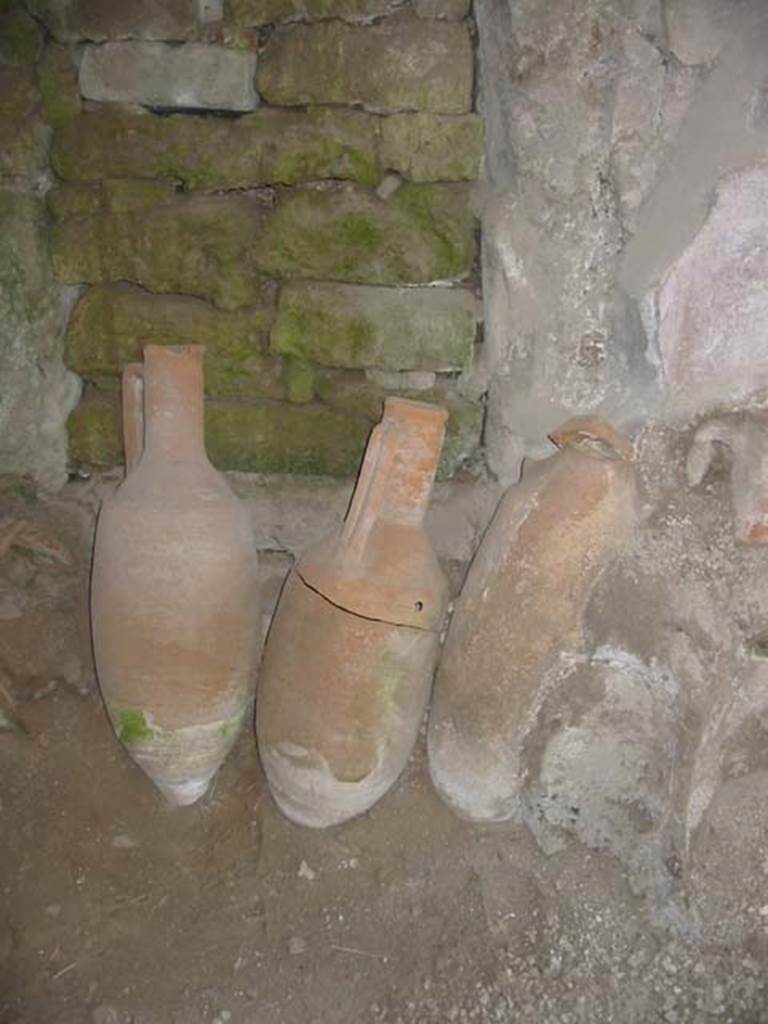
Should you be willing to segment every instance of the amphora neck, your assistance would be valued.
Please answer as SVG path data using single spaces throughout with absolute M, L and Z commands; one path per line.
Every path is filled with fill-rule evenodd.
M 144 348 L 144 386 L 145 446 L 149 455 L 160 454 L 170 461 L 188 461 L 205 455 L 204 440 L 203 345 L 165 346 L 149 345 Z
M 443 442 L 447 412 L 443 407 L 391 397 L 385 401 L 383 420 L 372 433 L 342 534 L 342 544 L 353 558 L 361 558 L 372 528 L 378 522 L 386 522 L 406 527 L 418 528 L 422 525 L 429 502 Z

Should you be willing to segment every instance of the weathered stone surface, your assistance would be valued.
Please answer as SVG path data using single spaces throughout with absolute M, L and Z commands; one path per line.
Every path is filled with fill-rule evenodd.
M 90 41 L 98 42 L 111 39 L 184 40 L 192 37 L 196 31 L 196 0 L 163 0 L 162 4 L 154 0 L 121 0 L 117 3 L 100 0 L 29 0 L 29 8 L 47 27 L 56 40 L 67 42 Z
M 148 344 L 201 344 L 205 346 L 205 381 L 207 394 L 216 397 L 285 397 L 284 371 L 281 361 L 264 355 L 270 323 L 273 316 L 271 289 L 265 289 L 261 306 L 233 312 L 218 310 L 201 300 L 185 296 L 154 295 L 128 285 L 102 285 L 89 289 L 74 310 L 67 331 L 67 364 L 85 379 L 101 381 L 105 376 L 118 377 L 127 362 L 140 361 L 143 347 Z
M 87 112 L 54 135 L 53 162 L 58 174 L 65 179 L 94 180 L 106 177 L 167 177 L 181 180 L 190 188 L 230 188 L 270 184 L 289 184 L 326 178 L 354 180 L 364 184 L 376 184 L 381 176 L 376 147 L 377 118 L 354 110 L 320 108 L 302 112 L 267 108 L 236 119 L 173 115 L 161 117 L 146 111 L 139 112 L 115 107 L 103 107 Z
M 371 425 L 366 418 L 319 405 L 296 405 L 273 402 L 255 403 L 212 401 L 206 404 L 205 417 L 206 448 L 216 468 L 245 471 L 350 476 L 357 471 Z M 117 465 L 123 460 L 118 396 L 94 394 L 80 404 L 69 418 L 70 456 L 74 461 L 91 465 Z
M 414 6 L 418 16 L 426 18 L 437 18 L 449 20 L 460 20 L 466 17 L 470 12 L 471 0 L 415 0 Z
M 38 59 L 43 49 L 43 33 L 35 21 L 24 9 L 13 6 L 8 9 L 0 12 L 0 64 L 28 67 L 33 66 Z
M 619 260 L 625 240 L 611 155 L 612 119 L 617 87 L 624 69 L 623 40 L 635 17 L 631 0 L 592 0 L 575 6 L 566 0 L 537 5 L 479 0 L 475 8 L 480 34 L 481 77 L 486 128 L 486 173 L 492 188 L 484 209 L 483 262 L 486 348 L 490 372 L 486 437 L 490 467 L 504 483 L 518 479 L 521 457 L 545 455 L 547 433 L 574 413 L 597 412 L 621 421 L 642 415 L 654 397 L 655 371 L 646 355 L 647 344 L 636 302 L 628 300 L 616 281 Z
M 765 284 L 768 274 L 768 251 L 764 243 L 768 230 L 768 167 L 762 164 L 726 178 L 718 192 L 716 202 L 704 227 L 668 272 L 654 301 L 658 309 L 658 342 L 671 410 L 681 413 L 718 404 L 737 403 L 758 389 L 768 387 L 768 293 Z
M 31 179 L 43 174 L 47 164 L 49 130 L 40 118 L 40 95 L 33 70 L 8 66 L 0 66 L 0 179 L 17 178 Z
M 253 253 L 254 263 L 262 272 L 279 277 L 321 278 L 360 283 L 383 284 L 418 283 L 463 278 L 470 273 L 474 257 L 473 221 L 466 188 L 460 185 L 405 185 L 388 200 L 380 200 L 375 194 L 349 186 L 324 190 L 299 189 L 282 196 Z
M 228 0 L 226 7 L 227 20 L 239 26 L 259 26 L 287 20 L 302 19 L 320 20 L 327 18 L 356 20 L 382 16 L 393 12 L 403 5 L 404 0 Z
M 683 64 L 690 65 L 709 63 L 715 59 L 724 45 L 749 26 L 754 17 L 766 11 L 762 0 L 737 0 L 726 4 L 719 0 L 665 0 L 665 13 L 670 49 Z
M 194 43 L 178 46 L 148 42 L 114 42 L 85 48 L 80 69 L 80 91 L 85 98 L 93 100 L 140 104 L 163 108 L 196 108 L 239 111 L 253 110 L 258 103 L 253 84 L 256 61 L 256 54 L 217 46 Z
M 679 128 L 637 216 L 632 235 L 623 249 L 619 277 L 622 286 L 634 297 L 642 301 L 657 286 L 667 270 L 700 229 L 709 212 L 713 196 L 721 179 L 726 175 L 764 160 L 768 142 L 768 109 L 765 86 L 765 54 L 768 49 L 768 7 L 761 5 L 763 18 L 746 28 L 743 22 L 730 44 L 723 49 L 713 67 L 704 74 L 691 69 L 686 72 L 692 82 L 699 83 L 689 102 Z M 653 311 L 644 308 L 645 320 L 653 320 Z M 648 333 L 653 341 L 654 327 Z
M 46 195 L 49 210 L 54 220 L 99 213 L 124 212 L 150 208 L 170 199 L 177 193 L 172 182 L 128 179 L 115 179 L 90 183 L 66 183 L 49 191 Z
M 55 126 L 65 123 L 78 115 L 82 107 L 76 68 L 71 49 L 51 43 L 46 48 L 38 70 L 38 81 L 42 96 L 45 119 L 50 124 Z
M 469 180 L 477 178 L 483 149 L 483 122 L 480 116 L 473 114 L 454 116 L 412 113 L 391 115 L 381 121 L 381 162 L 386 169 L 398 172 L 411 181 L 446 181 Z
M 392 289 L 339 284 L 310 283 L 284 285 L 280 293 L 278 315 L 271 334 L 271 348 L 277 353 L 305 358 L 321 365 L 356 369 L 370 367 L 388 370 L 456 370 L 465 368 L 471 360 L 476 329 L 474 296 L 467 291 L 456 289 Z
M 211 299 L 216 305 L 230 309 L 256 304 L 262 287 L 248 253 L 259 235 L 268 212 L 260 202 L 245 196 L 174 196 L 172 200 L 151 209 L 69 218 L 53 226 L 51 243 L 54 267 L 60 279 L 68 283 L 98 283 L 123 280 L 140 284 L 153 291 L 188 294 Z
M 0 473 L 16 472 L 32 475 L 45 486 L 58 487 L 66 481 L 66 444 L 65 421 L 80 392 L 77 379 L 65 369 L 61 358 L 62 340 L 69 302 L 53 279 L 47 249 L 45 206 L 37 197 L 0 191 L 0 381 Z
M 338 21 L 278 28 L 271 37 L 260 60 L 257 78 L 259 91 L 266 101 L 278 105 L 293 105 L 307 103 L 359 103 L 375 110 L 412 110 L 453 114 L 470 112 L 472 102 L 473 56 L 469 34 L 464 25 L 395 16 L 372 26 L 359 27 L 346 25 Z
M 670 62 L 652 37 L 638 28 L 623 32 L 621 56 L 622 71 L 617 80 L 611 131 L 612 165 L 615 187 L 625 229 L 629 234 L 635 231 L 638 211 L 655 182 L 668 146 L 674 139 L 700 82 L 700 73 Z

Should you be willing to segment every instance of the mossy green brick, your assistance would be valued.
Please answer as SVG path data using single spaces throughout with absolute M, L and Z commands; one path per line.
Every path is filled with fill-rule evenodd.
M 71 49 L 51 42 L 46 48 L 38 69 L 38 81 L 43 101 L 44 115 L 47 122 L 55 126 L 64 124 L 78 116 L 81 110 L 82 102 L 79 90 L 76 68 Z
M 316 20 L 329 18 L 350 19 L 379 17 L 395 11 L 400 4 L 400 0 L 225 0 L 225 19 L 229 24 L 246 27 L 261 26 L 292 19 L 305 18 Z
M 118 213 L 151 208 L 169 199 L 176 194 L 173 182 L 116 179 L 102 182 L 65 182 L 49 192 L 46 197 L 49 210 L 53 219 L 59 221 L 71 217 L 80 217 L 93 214 L 114 212 Z
M 288 403 L 234 403 L 212 402 L 206 406 L 206 442 L 210 458 L 218 468 L 245 471 L 326 475 L 339 477 L 352 476 L 357 472 L 371 425 L 365 418 L 343 410 L 333 409 L 319 404 L 295 405 Z
M 476 330 L 476 303 L 472 293 L 462 289 L 440 288 L 392 288 L 309 282 L 285 284 L 281 289 L 277 316 L 271 334 L 271 347 L 274 352 L 310 360 L 324 366 L 344 368 L 374 368 L 393 371 L 414 370 L 451 371 L 465 369 L 471 361 Z
M 308 362 L 300 358 L 289 358 L 287 362 L 287 396 L 290 401 L 296 403 L 304 403 L 312 401 L 315 395 L 315 368 Z
M 42 31 L 36 22 L 21 6 L 0 10 L 0 64 L 24 67 L 33 67 L 42 53 L 44 41 Z
M 407 185 L 386 200 L 372 192 L 351 186 L 322 189 L 298 189 L 282 194 L 253 253 L 254 263 L 263 273 L 281 278 L 325 279 L 366 284 L 413 284 L 464 278 L 471 272 L 474 258 L 474 222 L 465 185 Z
M 104 210 L 104 197 L 103 190 L 100 184 L 85 183 L 65 183 L 49 191 L 46 195 L 46 201 L 50 215 L 55 222 L 70 217 L 78 217 L 96 214 Z
M 114 466 L 124 462 L 122 433 L 118 395 L 107 395 L 97 394 L 86 397 L 70 414 L 67 424 L 69 444 L 69 458 L 73 463 L 97 466 Z
M 207 394 L 217 397 L 253 397 L 284 398 L 287 391 L 283 361 L 265 355 L 269 327 L 275 314 L 271 289 L 264 287 L 260 306 L 231 312 L 216 309 L 208 303 L 191 297 L 155 295 L 125 284 L 97 286 L 89 289 L 77 304 L 69 321 L 66 343 L 67 364 L 83 377 L 102 386 L 110 376 L 116 381 L 126 363 L 140 360 L 146 344 L 202 344 L 206 348 L 204 373 Z
M 469 32 L 464 24 L 427 20 L 405 15 L 385 19 L 373 25 L 353 26 L 338 20 L 310 24 L 282 26 L 274 31 L 261 55 L 257 71 L 257 89 L 266 102 L 276 105 L 356 103 L 377 111 L 411 110 L 455 114 L 471 111 L 474 61 Z
M 52 227 L 51 249 L 55 273 L 65 283 L 101 283 L 123 281 L 139 284 L 154 292 L 187 294 L 210 299 L 221 308 L 232 309 L 256 304 L 263 285 L 253 264 L 251 252 L 260 236 L 268 213 L 263 204 L 248 196 L 173 196 L 165 203 L 149 208 L 65 219 Z
M 351 477 L 357 472 L 371 427 L 371 420 L 347 410 L 330 408 L 321 404 L 297 405 L 281 402 L 245 402 L 210 400 L 205 404 L 205 426 L 206 448 L 213 465 L 222 470 L 303 474 Z M 92 393 L 81 402 L 71 415 L 68 422 L 70 460 L 74 463 L 95 466 L 115 466 L 124 461 L 118 394 Z
M 96 42 L 120 39 L 138 39 L 172 41 L 180 41 L 194 38 L 198 31 L 196 0 L 25 0 L 34 15 L 42 21 L 56 40 L 67 42 L 91 41 Z
M 59 130 L 54 137 L 52 160 L 59 176 L 68 180 L 99 180 L 103 178 L 170 178 L 184 182 L 191 189 L 234 188 L 273 184 L 287 185 L 324 179 L 349 180 L 372 185 L 378 183 L 382 174 L 378 156 L 378 118 L 359 111 L 330 108 L 301 111 L 266 109 L 234 119 L 181 115 L 162 116 L 108 105 L 88 111 Z
M 415 113 L 389 115 L 381 120 L 381 162 L 386 169 L 397 172 L 410 181 L 427 182 L 473 180 L 478 176 L 483 149 L 483 122 L 481 117 L 475 114 L 453 116 Z

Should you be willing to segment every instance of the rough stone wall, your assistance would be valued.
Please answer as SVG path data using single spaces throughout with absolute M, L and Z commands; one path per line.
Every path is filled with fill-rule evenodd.
M 44 57 L 44 33 L 36 22 L 22 7 L 0 2 L 0 472 L 29 474 L 43 486 L 57 488 L 66 480 L 66 419 L 80 392 L 77 378 L 66 370 L 62 361 L 63 333 L 72 294 L 54 280 L 48 252 L 44 194 L 49 184 L 48 147 L 52 120 L 47 91 L 48 60 Z
M 351 476 L 387 393 L 446 403 L 451 415 L 441 474 L 450 475 L 477 450 L 482 426 L 482 387 L 475 369 L 479 313 L 475 219 L 469 199 L 482 151 L 482 120 L 473 110 L 474 53 L 468 0 L 226 0 L 224 7 L 187 0 L 109 4 L 77 0 L 34 0 L 31 6 L 51 36 L 43 56 L 53 129 L 51 157 L 58 184 L 47 194 L 53 267 L 59 282 L 83 288 L 66 330 L 66 362 L 86 383 L 83 399 L 69 419 L 69 451 L 73 463 L 104 467 L 122 461 L 117 397 L 120 369 L 148 343 L 200 342 L 206 344 L 207 445 L 220 469 Z
M 768 8 L 758 0 L 477 0 L 482 91 L 487 137 L 487 188 L 483 218 L 486 351 L 490 383 L 486 435 L 489 465 L 503 481 L 517 478 L 521 457 L 545 453 L 547 432 L 573 412 L 604 412 L 625 426 L 659 416 L 673 420 L 735 397 L 741 399 L 766 379 L 765 215 L 761 192 L 768 131 L 765 66 Z

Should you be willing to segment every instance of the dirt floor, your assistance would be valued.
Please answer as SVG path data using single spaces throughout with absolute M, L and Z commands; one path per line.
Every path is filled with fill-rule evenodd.
M 117 744 L 103 710 L 87 654 L 86 557 L 78 519 L 52 506 L 40 507 L 17 485 L 4 492 L 4 510 L 36 527 L 0 558 L 0 711 L 0 1024 L 306 1024 L 490 1022 L 726 1022 L 754 1024 L 768 1019 L 768 861 L 755 867 L 754 900 L 728 902 L 732 881 L 726 870 L 711 883 L 725 915 L 750 924 L 733 943 L 660 922 L 644 898 L 633 893 L 621 861 L 566 834 L 548 856 L 528 829 L 520 826 L 477 828 L 458 819 L 441 803 L 428 782 L 423 737 L 400 783 L 371 812 L 354 822 L 319 833 L 285 821 L 269 797 L 250 730 L 244 733 L 205 800 L 191 808 L 171 810 Z M 734 849 L 734 872 L 747 869 Z M 680 874 L 680 863 L 669 861 L 670 875 Z

